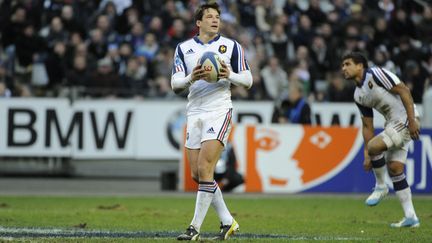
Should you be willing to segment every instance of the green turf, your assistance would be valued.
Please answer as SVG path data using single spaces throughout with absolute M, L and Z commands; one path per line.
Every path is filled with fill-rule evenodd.
M 241 227 L 241 233 L 260 234 L 272 234 L 287 235 L 289 239 L 235 239 L 244 242 L 308 241 L 323 240 L 333 241 L 340 240 L 374 242 L 432 242 L 432 197 L 414 197 L 414 203 L 418 215 L 421 221 L 421 227 L 416 229 L 389 229 L 389 223 L 399 220 L 403 216 L 401 207 L 397 199 L 393 196 L 387 198 L 378 206 L 371 208 L 364 206 L 364 197 L 358 197 L 338 195 L 334 196 L 319 196 L 309 195 L 303 196 L 247 197 L 231 196 L 225 196 L 228 205 Z M 180 233 L 186 228 L 192 217 L 195 201 L 194 196 L 187 196 L 129 197 L 60 197 L 0 196 L 0 226 L 9 227 L 61 228 L 66 229 L 83 228 L 87 230 L 132 231 L 175 231 Z M 43 242 L 74 242 L 78 241 L 95 242 L 118 242 L 122 239 L 102 239 L 94 238 L 86 239 L 47 238 L 31 240 Z M 202 228 L 203 232 L 215 233 L 219 225 L 215 212 L 211 207 Z M 143 242 L 149 239 L 125 239 L 121 241 Z M 171 242 L 171 239 L 151 239 L 157 242 Z

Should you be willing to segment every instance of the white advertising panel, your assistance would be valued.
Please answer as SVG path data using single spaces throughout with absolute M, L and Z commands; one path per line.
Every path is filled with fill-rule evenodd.
M 86 159 L 108 159 L 123 158 L 127 159 L 176 160 L 181 156 L 180 149 L 183 145 L 182 139 L 184 126 L 186 122 L 185 110 L 186 100 L 162 101 L 106 100 L 79 100 L 72 103 L 65 99 L 34 98 L 30 99 L 20 98 L 0 99 L 0 156 L 62 156 Z M 354 126 L 360 127 L 361 120 L 357 107 L 351 103 L 319 103 L 311 105 L 313 125 L 329 126 L 334 125 L 339 125 L 343 127 Z M 235 101 L 232 120 L 234 124 L 270 124 L 275 103 L 269 101 L 255 102 Z M 382 116 L 376 113 L 375 127 L 382 127 L 384 122 Z M 422 107 L 417 106 L 420 112 Z
M 0 156 L 6 155 L 11 156 L 53 156 L 66 157 L 71 156 L 71 145 L 61 141 L 57 132 L 64 132 L 62 125 L 68 123 L 71 117 L 70 105 L 68 99 L 30 99 L 25 98 L 21 99 L 0 99 Z
M 136 117 L 137 113 L 136 111 L 137 103 L 134 101 L 121 101 L 123 100 L 109 101 L 102 100 L 92 101 L 83 100 L 73 103 L 73 114 L 83 114 L 82 123 L 83 128 L 82 145 L 78 147 L 79 143 L 74 143 L 73 158 L 79 158 L 94 159 L 103 158 L 107 159 L 124 158 L 134 159 L 134 153 L 137 146 L 135 138 L 136 134 Z

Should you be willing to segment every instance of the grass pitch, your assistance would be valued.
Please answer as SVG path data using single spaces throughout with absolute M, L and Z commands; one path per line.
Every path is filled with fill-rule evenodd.
M 0 241 L 15 240 L 37 242 L 174 242 L 175 237 L 185 229 L 192 218 L 195 202 L 195 195 L 189 194 L 182 195 L 176 194 L 172 196 L 124 197 L 74 197 L 32 196 L 0 196 Z M 285 242 L 292 241 L 309 242 L 313 241 L 398 242 L 432 242 L 432 197 L 414 195 L 414 204 L 421 223 L 420 228 L 410 229 L 390 229 L 389 224 L 401 219 L 403 215 L 398 199 L 393 196 L 386 198 L 380 205 L 371 208 L 364 205 L 365 196 L 337 195 L 301 195 L 283 196 L 226 195 L 225 199 L 230 209 L 240 225 L 240 233 L 230 240 L 245 242 Z M 212 208 L 210 208 L 201 231 L 206 239 L 217 233 L 219 225 L 217 216 Z

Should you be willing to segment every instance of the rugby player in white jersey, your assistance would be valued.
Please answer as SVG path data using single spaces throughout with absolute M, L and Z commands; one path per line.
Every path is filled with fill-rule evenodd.
M 178 240 L 199 240 L 200 229 L 210 205 L 214 207 L 221 221 L 221 231 L 216 239 L 227 240 L 233 233 L 239 229 L 239 225 L 229 212 L 223 199 L 221 191 L 214 179 L 214 169 L 226 144 L 231 127 L 232 107 L 230 85 L 235 85 L 250 88 L 252 84 L 252 76 L 244 56 L 244 51 L 238 42 L 224 37 L 219 34 L 220 24 L 220 11 L 217 3 L 207 3 L 200 6 L 195 13 L 195 22 L 200 31 L 198 35 L 179 44 L 175 51 L 171 85 L 175 93 L 179 93 L 189 89 L 187 109 L 187 126 L 185 148 L 191 168 L 192 177 L 199 184 L 196 201 L 194 217 L 185 232 L 177 237 Z M 219 80 L 215 83 L 207 82 L 209 75 L 197 62 L 203 53 L 208 51 L 217 53 L 221 61 Z
M 344 56 L 342 60 L 342 70 L 343 74 L 346 79 L 355 81 L 356 87 L 354 95 L 354 100 L 362 115 L 362 131 L 365 145 L 364 158 L 364 168 L 367 172 L 372 169 L 375 175 L 376 183 L 373 193 L 366 199 L 365 203 L 369 206 L 376 206 L 388 193 L 388 188 L 385 182 L 385 177 L 387 170 L 392 181 L 395 192 L 401 203 L 404 213 L 404 218 L 400 221 L 396 223 L 392 223 L 390 227 L 419 227 L 420 223 L 413 206 L 411 192 L 404 173 L 404 167 L 406 160 L 408 147 L 412 140 L 419 138 L 419 124 L 418 113 L 416 109 L 409 89 L 399 79 L 396 75 L 386 70 L 379 67 L 374 67 L 368 68 L 367 59 L 360 53 L 354 52 Z M 375 136 L 373 124 L 373 108 L 383 115 L 386 121 L 384 131 Z

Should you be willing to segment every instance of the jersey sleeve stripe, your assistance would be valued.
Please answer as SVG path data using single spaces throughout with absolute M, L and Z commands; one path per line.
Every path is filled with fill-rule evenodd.
M 374 68 L 370 70 L 372 70 L 372 71 L 375 75 L 379 81 L 385 88 L 386 89 L 388 90 L 392 88 L 391 84 L 387 81 L 381 72 L 380 74 L 380 71 L 378 69 Z
M 237 59 L 238 67 L 238 71 L 241 71 L 241 66 L 242 68 L 241 64 L 242 54 L 240 47 L 238 43 L 236 43 L 237 50 L 238 56 L 238 61 Z
M 244 51 L 244 50 L 241 46 L 241 53 L 242 53 L 241 57 L 242 67 L 242 71 L 245 70 L 246 70 L 245 60 Z
M 379 73 L 381 78 L 383 79 L 381 80 L 384 80 L 388 89 L 390 89 L 395 85 L 392 85 L 392 83 L 386 76 L 382 69 L 378 68 L 376 69 L 377 73 Z
M 238 55 L 239 55 L 238 51 L 237 44 L 235 41 L 234 44 L 233 51 L 231 57 L 231 62 L 233 70 L 233 71 L 237 73 L 239 68 Z
M 382 73 L 386 80 L 390 83 L 391 87 L 395 86 L 396 85 L 395 83 L 391 78 L 386 72 L 386 71 L 380 68 L 378 68 L 378 71 Z
M 175 73 L 180 72 L 187 72 L 185 71 L 184 60 L 184 56 L 182 51 L 179 45 L 178 45 L 176 50 L 176 54 L 174 60 L 174 66 L 173 70 L 175 70 L 174 74 Z

